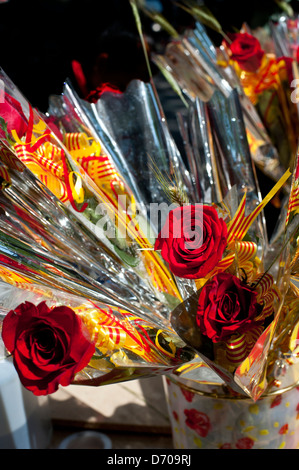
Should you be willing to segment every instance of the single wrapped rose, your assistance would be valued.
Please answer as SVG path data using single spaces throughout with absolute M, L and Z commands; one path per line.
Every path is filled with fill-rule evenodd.
M 262 306 L 257 303 L 257 294 L 247 285 L 237 277 L 228 273 L 219 273 L 212 278 L 202 289 L 199 296 L 196 321 L 198 326 L 203 334 L 210 338 L 215 343 L 224 341 L 236 333 L 240 334 L 246 331 L 256 324 L 255 319 L 261 312 Z
M 24 114 L 21 106 L 19 102 L 11 96 L 5 92 L 3 102 L 0 101 L 0 116 L 5 122 L 7 131 L 10 134 L 12 130 L 15 130 L 20 139 L 25 133 L 27 129 L 28 125 L 27 120 Z M 4 138 L 6 137 L 4 129 L 3 130 L 0 125 L 0 138 Z
M 29 302 L 25 302 L 7 314 L 3 322 L 2 337 L 6 348 L 12 354 L 15 367 L 18 373 L 20 380 L 24 387 L 31 391 L 36 395 L 45 395 L 55 392 L 59 385 L 66 386 L 71 383 L 75 375 L 87 365 L 95 350 L 95 345 L 88 339 L 88 333 L 84 331 L 84 326 L 79 316 L 69 307 L 61 306 L 50 308 L 43 302 L 36 306 Z
M 229 45 L 231 53 L 231 59 L 237 62 L 240 68 L 248 72 L 254 72 L 258 70 L 261 64 L 264 52 L 261 48 L 260 43 L 257 38 L 247 33 L 238 33 L 233 35 L 233 42 Z
M 161 255 L 165 261 L 169 264 L 169 268 L 173 274 L 179 277 L 193 279 L 197 279 L 205 277 L 217 264 L 221 259 L 227 244 L 227 228 L 223 219 L 218 217 L 217 211 L 212 207 L 200 204 L 177 207 L 169 213 L 167 219 L 155 242 L 155 250 L 161 250 Z

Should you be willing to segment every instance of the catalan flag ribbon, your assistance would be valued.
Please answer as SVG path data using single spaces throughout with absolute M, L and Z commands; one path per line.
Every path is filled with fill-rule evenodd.
M 299 213 L 299 153 L 298 153 L 295 165 L 292 182 L 288 206 L 286 220 L 286 225 L 288 225 L 291 215 L 295 215 Z
M 255 220 L 262 211 L 267 204 L 282 187 L 291 175 L 290 169 L 285 172 L 285 173 L 275 185 L 265 198 L 261 202 L 248 216 L 245 216 L 246 194 L 244 195 L 240 204 L 232 220 L 228 225 L 228 246 L 234 241 L 238 241 L 243 240 L 249 229 Z
M 108 205 L 114 212 L 116 218 L 118 229 L 129 235 L 129 241 L 134 240 L 140 247 L 140 256 L 143 260 L 146 271 L 152 282 L 155 288 L 162 292 L 166 292 L 171 295 L 181 300 L 181 296 L 171 275 L 168 270 L 155 251 L 151 250 L 152 246 L 147 237 L 139 225 L 137 215 L 137 208 L 135 198 L 125 181 L 119 173 L 110 157 L 102 153 L 100 145 L 93 138 L 89 138 L 86 133 L 81 132 L 65 133 L 64 143 L 71 155 L 96 185 L 103 203 Z
M 46 124 L 40 119 L 38 123 L 34 124 L 34 114 L 31 105 L 27 131 L 25 135 L 25 140 L 20 140 L 15 130 L 11 130 L 15 141 L 14 149 L 19 160 L 36 175 L 55 196 L 63 202 L 70 202 L 73 208 L 78 212 L 83 212 L 88 207 L 88 203 L 83 204 L 80 209 L 76 204 L 84 202 L 84 193 L 81 175 L 68 169 L 67 158 L 63 149 L 51 142 L 51 132 L 46 128 Z M 39 137 L 34 137 L 36 133 Z

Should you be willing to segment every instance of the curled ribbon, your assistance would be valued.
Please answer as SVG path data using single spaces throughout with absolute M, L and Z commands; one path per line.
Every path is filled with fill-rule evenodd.
M 146 251 L 151 246 L 146 237 L 141 230 L 137 221 L 137 211 L 136 202 L 133 194 L 122 179 L 109 156 L 101 154 L 101 149 L 100 145 L 84 133 L 76 132 L 78 133 L 66 133 L 64 137 L 64 143 L 71 155 L 96 185 L 100 192 L 103 202 L 108 205 L 109 209 L 113 208 L 118 230 L 130 235 L 129 243 L 133 240 L 138 243 L 141 248 L 140 255 L 143 259 L 146 270 L 155 287 L 161 291 L 165 291 L 172 295 L 181 299 L 180 293 L 172 279 L 170 274 L 160 260 L 157 253 L 151 250 Z
M 48 188 L 52 192 L 63 202 L 69 201 L 76 212 L 84 212 L 88 206 L 87 202 L 79 209 L 76 204 L 80 204 L 84 202 L 84 190 L 81 175 L 77 172 L 69 171 L 64 150 L 49 142 L 52 133 L 46 129 L 46 124 L 41 120 L 36 124 L 34 124 L 34 116 L 32 107 L 29 105 L 30 112 L 27 129 L 25 136 L 25 142 L 20 140 L 15 130 L 12 130 L 12 134 L 15 140 L 15 150 L 18 157 Z M 38 138 L 34 137 L 33 133 L 41 134 Z

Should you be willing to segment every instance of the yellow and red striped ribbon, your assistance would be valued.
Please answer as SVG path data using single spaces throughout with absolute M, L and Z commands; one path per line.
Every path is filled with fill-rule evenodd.
M 69 170 L 66 157 L 64 150 L 49 141 L 51 137 L 51 132 L 46 128 L 46 124 L 41 120 L 36 124 L 34 124 L 34 116 L 32 107 L 29 105 L 30 113 L 27 130 L 25 136 L 25 141 L 20 140 L 15 130 L 11 130 L 15 141 L 14 149 L 18 157 L 63 203 L 69 201 L 76 212 L 84 212 L 88 205 L 86 201 L 79 210 L 76 204 L 84 202 L 84 192 L 81 174 Z M 41 134 L 38 138 L 33 135 L 33 132 Z
M 22 144 L 15 144 L 15 150 L 18 157 L 31 172 L 37 176 L 48 189 L 58 198 L 63 202 L 66 202 L 69 198 L 67 188 L 65 182 L 56 175 L 49 170 L 50 163 L 43 164 L 41 160 L 36 157 L 36 153 L 30 152 L 26 146 Z
M 16 287 L 23 288 L 23 289 L 27 288 L 27 285 L 32 283 L 30 279 L 23 275 L 15 272 L 7 267 L 0 265 L 0 278 L 5 282 Z
M 56 176 L 61 179 L 63 178 L 62 154 L 64 151 L 56 146 L 49 142 L 46 142 L 39 147 L 34 155 L 38 162 L 39 162 L 48 170 Z
M 256 326 L 247 331 L 247 332 L 240 335 L 235 335 L 229 339 L 226 343 L 226 358 L 233 367 L 236 368 L 246 358 L 263 331 L 263 327 L 260 325 L 256 325 Z
M 118 351 L 122 349 L 126 349 L 132 352 L 147 362 L 152 363 L 160 362 L 165 363 L 165 359 L 159 354 L 155 350 L 154 346 L 158 347 L 159 343 L 157 338 L 161 332 L 160 329 L 156 334 L 156 344 L 152 342 L 144 329 L 139 322 L 143 323 L 142 319 L 138 318 L 123 310 L 118 310 L 124 319 L 120 320 L 114 313 L 111 307 L 107 307 L 103 308 L 97 307 L 93 309 L 85 306 L 74 307 L 74 310 L 82 319 L 95 343 L 97 348 L 105 355 L 107 352 Z M 138 323 L 138 330 L 141 326 L 141 331 L 138 331 L 134 324 L 131 324 L 132 319 Z M 165 353 L 165 349 L 157 348 L 163 351 Z M 93 364 L 96 366 L 96 362 Z
M 228 246 L 235 240 L 239 241 L 243 239 L 254 221 L 258 216 L 267 204 L 281 188 L 287 180 L 291 175 L 290 169 L 285 172 L 285 173 L 275 185 L 272 189 L 256 208 L 247 216 L 245 216 L 246 194 L 244 195 L 240 204 L 232 220 L 228 225 Z
M 136 217 L 136 204 L 134 196 L 123 180 L 121 176 L 117 171 L 109 156 L 100 154 L 100 147 L 90 139 L 89 139 L 85 133 L 66 133 L 64 142 L 67 149 L 96 185 L 100 191 L 100 195 L 103 203 L 107 204 L 109 208 L 113 208 L 118 229 L 129 235 L 135 242 L 139 244 L 140 248 L 140 255 L 143 260 L 147 272 L 152 281 L 154 287 L 163 292 L 166 292 L 182 300 L 179 292 L 170 273 L 155 251 L 151 250 L 152 246 L 138 225 Z M 124 196 L 125 200 L 125 205 L 121 211 L 118 205 L 123 202 L 119 196 Z M 131 214 L 126 210 L 130 204 Z
M 296 181 L 293 186 L 291 190 L 290 197 L 287 214 L 286 219 L 286 225 L 289 221 L 290 215 L 292 213 L 294 214 L 298 214 L 299 212 L 299 181 Z
M 286 225 L 288 224 L 291 213 L 295 214 L 299 214 L 299 153 L 297 153 L 294 172 L 293 171 L 293 176 L 288 206 L 286 220 Z
M 264 330 L 262 323 L 267 317 L 273 314 L 274 310 L 274 302 L 281 302 L 281 296 L 274 282 L 273 276 L 268 273 L 257 276 L 254 282 L 255 286 L 254 289 L 257 294 L 257 303 L 261 305 L 263 308 L 260 314 L 255 317 L 255 325 L 247 331 L 239 335 L 234 335 L 225 342 L 226 352 L 226 358 L 230 365 L 237 368 L 247 357 L 260 336 L 261 336 Z

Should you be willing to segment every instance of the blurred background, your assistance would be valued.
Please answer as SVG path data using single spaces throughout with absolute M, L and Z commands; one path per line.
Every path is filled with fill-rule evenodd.
M 144 58 L 129 0 L 0 0 L 0 65 L 33 105 L 46 112 L 49 94 L 61 93 L 64 80 L 68 77 L 76 84 L 72 62 L 76 61 L 82 66 L 88 89 L 92 89 L 99 80 L 109 81 L 122 89 L 133 78 L 148 79 Z M 282 12 L 280 0 L 252 0 L 242 3 L 238 0 L 205 0 L 205 4 L 220 22 L 224 31 L 233 31 L 245 22 L 252 28 L 262 26 L 268 21 L 270 16 Z M 174 0 L 143 0 L 144 4 L 161 12 L 179 33 L 192 24 L 192 17 L 176 6 Z M 155 50 L 163 47 L 167 41 L 167 34 L 158 29 L 154 30 L 151 20 L 143 15 L 142 23 L 149 47 Z M 287 2 L 296 12 L 299 5 L 298 0 Z M 221 40 L 213 31 L 209 31 L 211 37 L 216 43 Z

